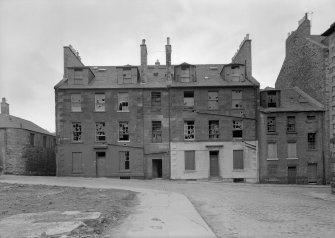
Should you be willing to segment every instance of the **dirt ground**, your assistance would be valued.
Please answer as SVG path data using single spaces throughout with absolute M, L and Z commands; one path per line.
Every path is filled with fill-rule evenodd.
M 128 216 L 132 207 L 138 202 L 136 198 L 136 193 L 131 191 L 108 189 L 95 189 L 53 186 L 37 185 L 9 184 L 4 183 L 0 183 L 0 219 L 14 215 L 24 213 L 32 213 L 50 211 L 71 211 L 100 212 L 102 215 L 99 221 L 87 224 L 73 231 L 69 237 L 108 237 L 108 231 L 122 222 L 122 220 Z

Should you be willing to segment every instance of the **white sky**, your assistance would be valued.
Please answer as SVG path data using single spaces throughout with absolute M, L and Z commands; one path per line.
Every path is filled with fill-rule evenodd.
M 140 64 L 140 45 L 142 39 L 146 39 L 148 50 L 148 63 L 153 65 L 156 59 L 165 64 L 165 51 L 166 37 L 170 36 L 172 48 L 172 64 L 186 62 L 195 64 L 218 63 L 229 63 L 245 35 L 249 33 L 252 40 L 253 75 L 261 84 L 261 88 L 274 85 L 285 56 L 285 42 L 287 33 L 296 29 L 305 12 L 312 12 L 312 34 L 322 34 L 335 20 L 335 0 L 240 0 L 236 1 L 218 0 L 77 0 L 0 0 L 0 97 L 6 97 L 10 107 L 10 114 L 29 120 L 50 131 L 55 132 L 54 85 L 63 78 L 63 46 L 71 44 L 78 50 L 85 65 L 111 65 Z

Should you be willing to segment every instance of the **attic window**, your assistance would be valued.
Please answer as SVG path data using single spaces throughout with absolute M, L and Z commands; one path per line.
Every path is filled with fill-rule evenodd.
M 267 94 L 268 98 L 267 99 L 268 107 L 277 107 L 277 95 L 276 91 L 268 91 Z
M 190 82 L 190 70 L 188 66 L 181 66 L 181 73 L 180 78 L 181 76 L 181 82 Z
M 217 70 L 219 68 L 215 66 L 213 66 L 208 67 L 212 70 Z
M 83 84 L 83 70 L 81 69 L 74 69 L 74 84 L 78 85 Z
M 131 68 L 123 68 L 123 83 L 131 83 L 132 77 L 132 73 Z

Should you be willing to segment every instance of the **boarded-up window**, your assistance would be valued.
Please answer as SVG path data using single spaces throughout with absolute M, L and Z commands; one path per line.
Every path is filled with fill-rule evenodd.
M 232 132 L 233 138 L 242 138 L 243 136 L 243 132 L 242 121 L 240 120 L 233 120 L 233 125 Z
M 316 149 L 316 133 L 308 133 L 308 149 Z
M 31 146 L 34 146 L 35 144 L 35 134 L 31 133 L 30 132 L 29 142 Z
M 184 124 L 184 139 L 187 140 L 194 140 L 195 138 L 195 128 L 194 121 L 185 121 Z
M 190 82 L 190 68 L 187 66 L 182 66 L 181 69 L 181 77 L 180 75 L 181 82 Z
M 81 112 L 81 95 L 79 94 L 71 94 L 71 112 Z
M 128 141 L 130 140 L 129 135 L 129 130 L 128 121 L 120 121 L 119 124 L 119 141 Z
M 195 151 L 185 151 L 185 170 L 195 170 Z
M 277 107 L 277 92 L 275 91 L 268 91 L 267 94 L 267 106 L 270 107 Z
M 275 159 L 279 158 L 277 156 L 277 144 L 275 143 L 268 143 L 268 154 L 267 158 L 271 159 Z
M 209 123 L 209 139 L 219 139 L 220 135 L 219 128 L 219 121 L 217 120 L 210 120 Z
M 232 90 L 232 108 L 237 109 L 239 109 L 243 107 L 242 102 L 242 97 L 243 99 L 242 92 L 241 90 Z
M 79 85 L 83 84 L 83 70 L 81 69 L 74 69 L 74 84 Z
M 296 143 L 294 142 L 289 142 L 288 145 L 288 158 L 297 158 L 296 147 Z
M 131 68 L 123 68 L 123 82 L 124 84 L 131 83 L 132 83 L 132 72 Z
M 209 91 L 208 94 L 208 110 L 218 110 L 218 92 L 216 91 Z
M 129 154 L 130 155 L 129 151 L 119 151 L 119 163 L 121 172 L 123 170 L 130 170 L 130 158 Z
M 105 110 L 105 94 L 95 94 L 95 111 L 100 112 L 104 112 Z
M 288 116 L 287 119 L 287 132 L 294 132 L 296 131 L 295 120 L 295 116 Z
M 96 141 L 104 141 L 106 140 L 105 127 L 105 122 L 97 122 L 96 125 Z
M 233 167 L 234 171 L 236 169 L 244 169 L 243 152 L 243 150 L 233 150 Z
M 129 100 L 128 93 L 118 93 L 118 111 L 129 111 Z
M 160 110 L 161 108 L 161 92 L 151 92 L 151 109 L 154 111 Z
M 193 109 L 194 107 L 194 92 L 192 91 L 185 91 L 184 94 L 184 109 Z
M 157 143 L 161 143 L 162 141 L 162 126 L 161 121 L 152 121 L 152 142 Z
M 73 152 L 72 155 L 72 173 L 79 173 L 83 172 L 82 157 L 82 153 L 80 152 Z
M 76 142 L 80 142 L 82 137 L 82 127 L 80 122 L 75 122 L 73 123 L 72 124 L 72 132 L 73 130 L 72 136 L 72 140 Z
M 267 117 L 267 131 L 270 132 L 276 132 L 276 118 L 274 117 Z

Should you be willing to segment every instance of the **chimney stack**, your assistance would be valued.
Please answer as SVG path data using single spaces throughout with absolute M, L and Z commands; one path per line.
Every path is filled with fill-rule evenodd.
M 9 115 L 9 105 L 6 101 L 6 98 L 3 97 L 2 99 L 1 106 L 1 114 L 5 115 Z
M 141 66 L 147 66 L 147 48 L 145 43 L 145 39 L 142 39 L 142 44 L 140 45 L 141 51 Z
M 167 43 L 165 47 L 166 51 L 166 66 L 169 67 L 171 66 L 171 53 L 172 51 L 170 43 L 170 39 L 171 38 L 167 37 Z

